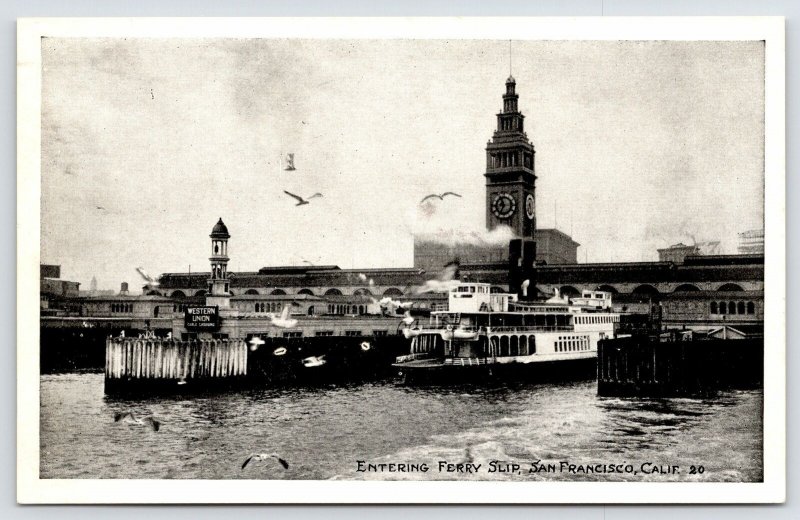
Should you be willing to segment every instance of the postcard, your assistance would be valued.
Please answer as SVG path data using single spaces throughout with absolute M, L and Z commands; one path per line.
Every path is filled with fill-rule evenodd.
M 18 26 L 18 499 L 19 503 L 771 503 L 785 501 L 785 276 L 784 19 L 775 17 L 701 18 L 475 18 L 20 19 Z

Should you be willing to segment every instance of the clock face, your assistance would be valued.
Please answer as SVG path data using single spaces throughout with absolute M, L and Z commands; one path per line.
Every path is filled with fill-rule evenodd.
M 497 218 L 504 219 L 511 217 L 516 212 L 516 203 L 514 199 L 511 195 L 504 193 L 496 195 L 492 202 L 491 211 Z
M 526 214 L 529 220 L 533 220 L 535 216 L 535 200 L 532 194 L 528 194 L 526 198 L 525 205 Z

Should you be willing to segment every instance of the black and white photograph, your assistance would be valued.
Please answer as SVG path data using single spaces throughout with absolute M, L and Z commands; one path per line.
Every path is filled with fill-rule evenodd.
M 785 404 L 783 20 L 779 18 L 562 20 L 498 18 L 396 19 L 21 20 L 19 27 L 19 311 L 30 327 L 19 330 L 19 449 L 30 455 L 19 470 L 19 498 L 29 502 L 501 502 L 781 502 L 785 488 Z

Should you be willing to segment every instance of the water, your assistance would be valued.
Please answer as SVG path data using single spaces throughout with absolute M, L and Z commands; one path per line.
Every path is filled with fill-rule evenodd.
M 411 388 L 388 382 L 337 387 L 269 389 L 192 397 L 121 400 L 104 397 L 102 373 L 41 375 L 41 478 L 224 479 L 421 479 L 653 481 L 760 481 L 762 477 L 762 391 L 727 392 L 710 399 L 626 399 L 597 397 L 595 382 L 539 385 L 485 387 Z M 528 473 L 531 462 L 559 465 L 561 461 L 577 465 L 630 464 L 637 473 L 591 474 L 565 471 Z M 356 472 L 358 460 L 374 463 L 428 463 L 429 472 Z M 126 410 L 153 415 L 164 423 L 158 432 L 140 426 L 114 422 L 113 413 Z M 291 464 L 287 471 L 273 461 L 253 464 L 242 470 L 241 463 L 253 452 L 277 452 Z M 439 473 L 437 461 L 468 462 L 483 465 L 477 474 Z M 640 464 L 648 462 L 661 466 L 680 465 L 680 474 L 642 474 Z M 488 473 L 490 461 L 519 462 L 520 473 Z M 691 465 L 704 467 L 702 473 L 689 474 Z

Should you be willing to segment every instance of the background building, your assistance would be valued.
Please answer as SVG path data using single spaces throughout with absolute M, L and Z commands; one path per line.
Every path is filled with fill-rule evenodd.
M 739 241 L 738 252 L 741 254 L 764 254 L 764 229 L 759 230 L 750 230 L 738 234 Z

